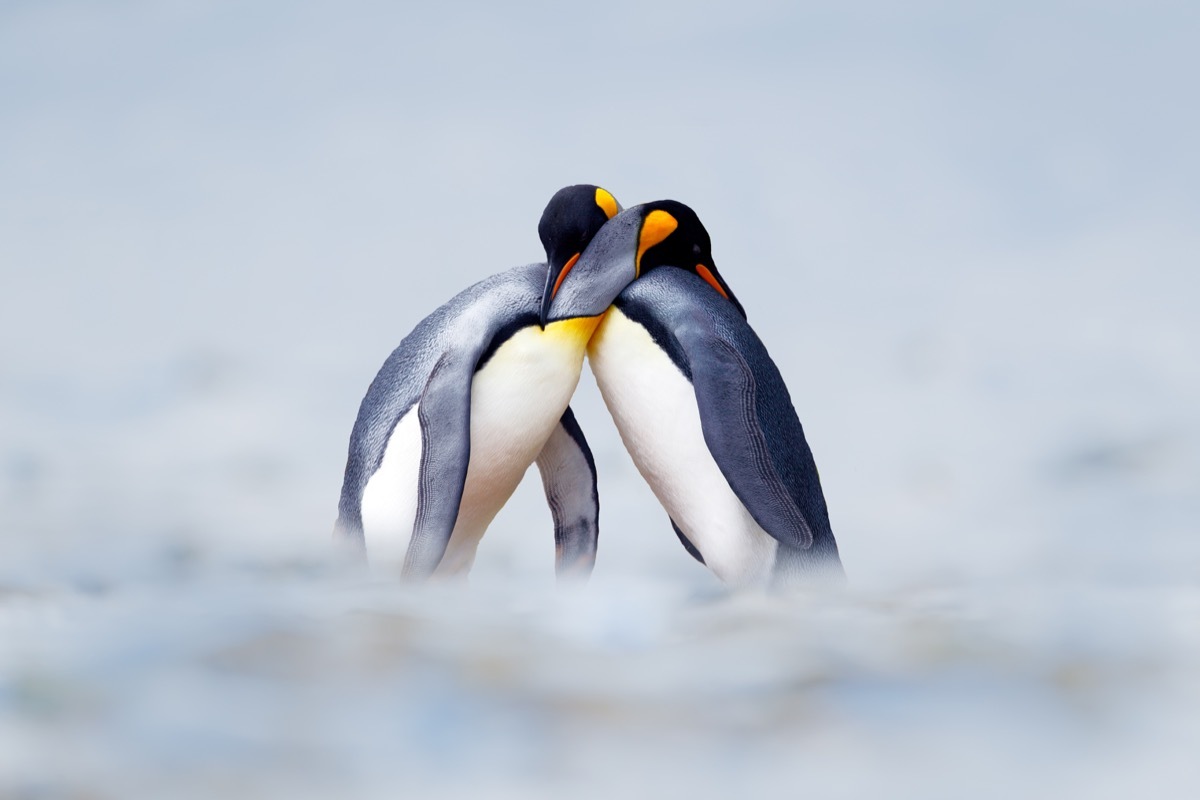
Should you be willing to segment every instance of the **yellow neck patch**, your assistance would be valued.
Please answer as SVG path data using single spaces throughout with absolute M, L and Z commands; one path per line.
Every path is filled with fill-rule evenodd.
M 640 233 L 635 265 L 635 275 L 640 277 L 642 257 L 649 248 L 664 241 L 678 226 L 678 222 L 672 215 L 665 211 L 656 209 L 650 212 L 644 220 Z
M 618 205 L 613 195 L 602 188 L 597 187 L 595 193 L 595 202 L 604 212 L 609 219 L 615 216 L 618 212 Z
M 548 323 L 543 335 L 565 343 L 569 343 L 582 349 L 585 347 L 605 315 L 601 314 L 590 317 L 577 317 Z

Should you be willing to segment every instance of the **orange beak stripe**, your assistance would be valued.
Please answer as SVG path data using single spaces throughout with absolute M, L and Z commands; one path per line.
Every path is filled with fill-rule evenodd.
M 551 294 L 552 299 L 555 297 L 564 279 L 576 263 L 580 257 L 581 253 L 575 253 L 565 264 L 556 281 Z
M 721 285 L 713 273 L 706 267 L 702 264 L 697 264 L 695 268 L 698 275 L 713 287 L 725 298 L 729 300 L 729 295 Z

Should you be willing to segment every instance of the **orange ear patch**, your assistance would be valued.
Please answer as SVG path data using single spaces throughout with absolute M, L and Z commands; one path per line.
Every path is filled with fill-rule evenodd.
M 595 191 L 595 201 L 605 214 L 610 219 L 618 213 L 618 205 L 613 195 L 602 188 L 597 187 Z
M 556 281 L 551 294 L 552 299 L 557 293 L 564 279 L 576 263 L 580 257 L 581 253 L 576 253 L 566 262 Z
M 635 262 L 635 276 L 640 276 L 642 255 L 651 247 L 664 241 L 678 226 L 678 222 L 672 215 L 665 211 L 656 209 L 651 211 L 644 219 L 639 236 L 639 242 Z
M 726 291 L 720 284 L 716 277 L 707 267 L 702 264 L 697 264 L 695 268 L 698 275 L 718 291 L 717 292 L 727 299 L 729 299 L 729 295 Z

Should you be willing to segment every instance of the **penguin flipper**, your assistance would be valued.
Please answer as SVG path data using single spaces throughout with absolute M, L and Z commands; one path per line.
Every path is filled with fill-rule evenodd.
M 702 565 L 706 565 L 704 557 L 678 526 L 672 518 L 671 524 L 678 538 L 685 549 L 690 555 Z
M 593 455 L 569 405 L 536 460 L 553 518 L 556 550 L 555 568 L 559 579 L 567 576 L 587 578 L 593 569 L 597 550 L 599 508 L 596 471 Z
M 708 315 L 693 311 L 675 331 L 688 356 L 705 443 L 731 488 L 764 531 L 785 545 L 806 550 L 813 545 L 814 531 L 797 498 L 820 492 L 819 480 L 799 422 L 777 369 L 747 325 L 741 336 L 715 324 Z M 774 450 L 784 447 L 797 452 L 775 453 L 764 429 L 765 422 L 782 442 L 775 443 Z M 788 466 L 785 479 L 778 467 L 781 460 Z M 756 364 L 749 363 L 743 351 L 751 352 Z M 748 347 L 746 332 L 756 347 Z
M 450 351 L 442 354 L 432 370 L 419 401 L 418 414 L 422 440 L 422 448 L 419 472 L 418 503 L 413 530 L 402 571 L 405 578 L 425 578 L 433 573 L 444 555 L 456 523 L 465 484 L 470 455 L 470 397 L 475 358 Z

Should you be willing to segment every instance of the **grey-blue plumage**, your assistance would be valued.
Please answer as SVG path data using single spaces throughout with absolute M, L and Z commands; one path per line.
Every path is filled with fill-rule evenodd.
M 692 554 L 730 583 L 787 582 L 812 576 L 843 575 L 815 462 L 781 374 L 761 341 L 734 305 L 695 273 L 671 267 L 657 267 L 623 289 L 589 347 L 590 361 L 606 403 L 636 464 L 667 509 L 679 537 Z M 742 519 L 735 503 L 721 501 L 721 478 L 755 523 Z M 703 450 L 720 471 L 705 472 Z M 760 529 L 776 541 L 774 547 L 755 530 Z M 698 417 L 698 426 L 689 427 L 689 414 Z
M 559 575 L 587 576 L 594 566 L 597 551 L 599 506 L 597 474 L 593 454 L 569 406 L 536 460 L 542 480 L 544 492 L 553 517 L 556 549 L 556 568 Z
M 585 439 L 566 404 L 577 382 L 585 344 L 594 324 L 582 333 L 568 323 L 540 328 L 538 314 L 548 267 L 542 263 L 513 268 L 471 286 L 421 321 L 386 360 L 363 399 L 351 436 L 336 530 L 342 538 L 374 548 L 373 533 L 389 544 L 392 558 L 403 556 L 403 573 L 420 578 L 438 571 L 461 572 L 469 568 L 480 536 L 536 455 L 540 467 L 561 471 L 545 487 L 554 518 L 559 572 L 589 572 L 595 555 L 598 508 L 593 460 Z M 467 480 L 473 454 L 473 429 L 490 450 Z M 444 564 L 451 541 L 461 539 L 461 552 L 454 563 Z M 514 432 L 504 423 L 507 416 L 520 417 L 522 429 Z M 478 488 L 467 510 L 462 502 L 474 485 Z M 490 370 L 496 358 L 504 363 Z
M 464 573 L 472 566 L 479 540 L 536 459 L 554 520 L 558 574 L 588 574 L 593 566 L 598 532 L 598 505 L 594 461 L 568 403 L 579 379 L 588 342 L 616 294 L 636 275 L 632 265 L 588 258 L 591 241 L 621 209 L 612 194 L 593 184 L 576 184 L 556 191 L 543 211 L 537 229 L 548 261 L 509 270 L 473 285 L 422 321 L 388 358 L 364 398 L 352 433 L 335 534 L 365 547 L 372 560 L 399 562 L 406 577 Z

